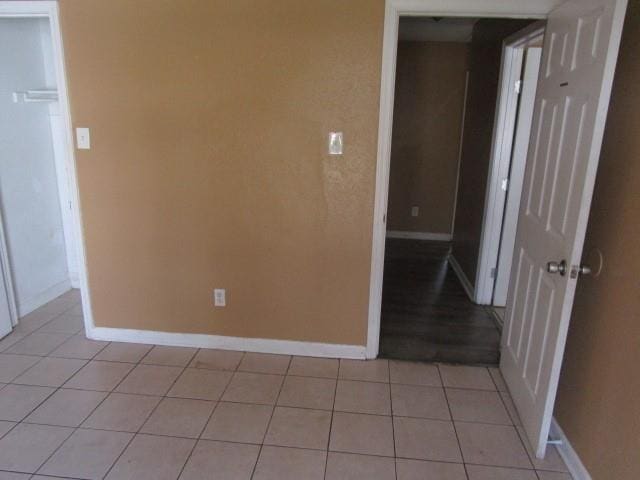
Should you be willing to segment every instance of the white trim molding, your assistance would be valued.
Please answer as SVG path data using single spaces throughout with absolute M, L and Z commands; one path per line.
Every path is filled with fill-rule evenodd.
M 246 351 L 260 353 L 282 354 L 304 356 L 352 359 L 365 359 L 366 346 L 284 340 L 249 338 L 212 335 L 204 334 L 178 333 L 143 330 L 96 327 L 87 332 L 87 337 L 94 340 L 138 343 L 159 345 L 204 348 L 212 348 L 226 350 Z
M 17 304 L 18 319 L 28 314 L 70 290 L 72 287 L 72 282 L 68 279 L 54 285 L 25 302 Z
M 556 447 L 560 456 L 564 461 L 570 473 L 574 480 L 592 480 L 591 476 L 567 437 L 554 417 L 552 420 L 550 431 L 550 437 L 555 440 L 559 440 L 560 442 Z
M 461 267 L 453 255 L 451 253 L 448 257 L 448 261 L 454 272 L 460 281 L 462 285 L 470 300 L 473 302 L 475 297 L 475 291 L 474 287 L 471 283 Z
M 387 230 L 386 234 L 386 238 L 403 239 L 425 240 L 432 241 L 441 241 L 446 242 L 452 240 L 452 235 L 448 233 L 415 232 L 407 231 L 395 231 Z

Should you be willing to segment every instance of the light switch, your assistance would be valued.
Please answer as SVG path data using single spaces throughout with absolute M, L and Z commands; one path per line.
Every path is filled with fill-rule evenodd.
M 343 132 L 331 132 L 329 135 L 329 155 L 343 155 Z
M 89 128 L 84 128 L 80 127 L 76 129 L 76 133 L 77 149 L 90 149 L 90 133 Z

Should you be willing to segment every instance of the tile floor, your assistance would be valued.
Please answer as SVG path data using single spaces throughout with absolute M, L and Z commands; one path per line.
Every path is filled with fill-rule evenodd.
M 557 451 L 551 448 L 545 461 L 535 460 L 523 441 L 523 433 L 500 374 L 494 369 L 381 360 L 351 361 L 90 341 L 82 335 L 82 315 L 77 292 L 67 293 L 23 319 L 14 332 L 0 341 L 0 480 L 41 479 L 225 479 L 284 480 L 288 479 L 447 480 L 570 480 Z

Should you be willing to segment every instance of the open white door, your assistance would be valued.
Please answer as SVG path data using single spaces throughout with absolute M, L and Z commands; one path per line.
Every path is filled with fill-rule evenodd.
M 513 397 L 528 437 L 538 457 L 544 457 L 553 410 L 586 229 L 627 0 L 568 0 L 550 14 L 547 25 L 518 225 L 502 346 L 501 369 Z

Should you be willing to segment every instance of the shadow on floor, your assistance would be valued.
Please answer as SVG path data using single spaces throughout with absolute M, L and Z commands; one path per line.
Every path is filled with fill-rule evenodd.
M 451 247 L 449 243 L 399 239 L 387 239 L 386 243 L 381 326 L 380 353 L 382 357 L 409 360 L 434 361 L 468 364 L 499 364 L 499 352 L 500 334 L 492 313 L 484 307 L 472 303 L 447 261 Z

